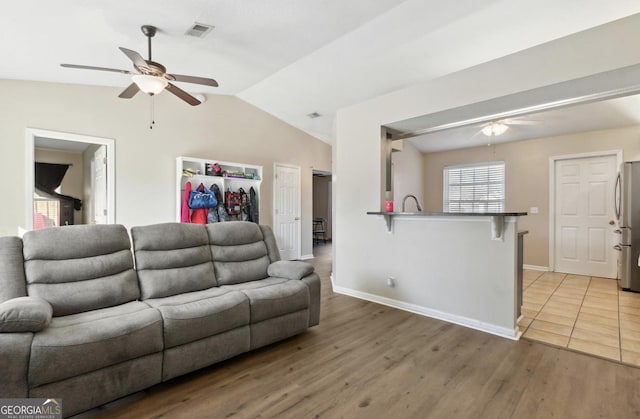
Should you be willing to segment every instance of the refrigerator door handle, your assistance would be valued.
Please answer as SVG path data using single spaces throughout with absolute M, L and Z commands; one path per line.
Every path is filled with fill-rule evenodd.
M 621 205 L 621 173 L 619 172 L 617 176 L 614 191 L 614 206 L 616 217 L 617 220 L 620 221 Z

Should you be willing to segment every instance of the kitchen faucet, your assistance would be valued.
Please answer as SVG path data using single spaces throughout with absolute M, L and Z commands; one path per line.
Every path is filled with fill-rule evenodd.
M 417 208 L 418 212 L 422 212 L 422 208 L 415 195 L 409 194 L 403 198 L 402 205 L 402 212 L 405 212 L 405 204 L 407 199 L 409 198 L 413 198 L 415 201 Z

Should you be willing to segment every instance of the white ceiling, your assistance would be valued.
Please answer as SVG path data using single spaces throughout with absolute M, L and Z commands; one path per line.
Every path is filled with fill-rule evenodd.
M 0 55 L 2 59 L 0 78 L 88 84 L 126 87 L 129 83 L 127 76 L 115 73 L 60 68 L 59 63 L 68 63 L 130 69 L 130 61 L 116 48 L 121 46 L 138 51 L 146 57 L 146 41 L 139 28 L 143 24 L 153 24 L 160 29 L 153 41 L 153 58 L 166 66 L 169 72 L 215 78 L 221 84 L 218 89 L 189 85 L 181 86 L 194 93 L 235 95 L 287 122 L 327 142 L 332 143 L 335 110 L 414 84 L 443 76 L 602 24 L 640 12 L 640 2 L 636 0 L 468 0 L 326 0 L 311 2 L 296 0 L 145 0 L 127 1 L 22 0 L 4 4 L 0 19 Z M 195 22 L 214 25 L 215 29 L 203 39 L 188 37 L 183 33 Z M 322 117 L 311 119 L 305 115 L 317 111 Z
M 507 131 L 502 135 L 489 137 L 480 132 L 487 123 L 481 123 L 422 135 L 408 140 L 422 152 L 435 152 L 537 138 L 545 138 L 577 133 L 629 126 L 640 125 L 640 95 L 635 95 L 610 100 L 573 106 L 506 119 Z

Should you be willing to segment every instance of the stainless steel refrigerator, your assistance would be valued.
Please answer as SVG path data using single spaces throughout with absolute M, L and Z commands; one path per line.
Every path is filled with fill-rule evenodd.
M 617 229 L 613 231 L 617 233 L 618 244 L 613 247 L 619 251 L 618 266 L 618 281 L 621 288 L 625 290 L 640 292 L 640 268 L 639 264 L 640 248 L 640 161 L 623 162 L 615 184 L 614 199 L 615 211 L 617 219 Z

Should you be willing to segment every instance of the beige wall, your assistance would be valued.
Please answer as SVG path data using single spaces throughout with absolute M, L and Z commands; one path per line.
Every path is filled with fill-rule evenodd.
M 155 98 L 155 127 L 150 131 L 150 97 L 140 94 L 130 100 L 118 99 L 121 88 L 7 80 L 0 80 L 0 114 L 2 118 L 0 131 L 0 195 L 15 198 L 13 205 L 4 206 L 0 224 L 0 235 L 16 234 L 17 227 L 24 224 L 24 186 L 20 180 L 25 172 L 25 128 L 29 127 L 115 139 L 115 158 L 116 222 L 129 226 L 175 221 L 175 156 L 188 156 L 216 160 L 233 161 L 264 166 L 264 180 L 261 186 L 260 214 L 262 223 L 272 224 L 273 168 L 275 162 L 299 165 L 302 170 L 302 254 L 311 254 L 312 168 L 331 171 L 331 147 L 324 143 L 233 96 L 209 95 L 207 102 L 194 108 L 165 92 Z M 122 86 L 127 85 L 124 77 Z
M 76 152 L 68 152 L 56 150 L 36 148 L 34 151 L 34 162 L 64 164 L 70 164 L 70 165 L 61 184 L 61 193 L 81 200 L 83 201 L 83 208 L 79 211 L 74 211 L 74 224 L 82 224 L 84 219 L 83 214 L 85 204 L 85 198 L 83 188 L 84 164 L 82 153 Z
M 532 207 L 539 207 L 539 213 L 520 217 L 519 228 L 530 232 L 525 238 L 524 255 L 524 264 L 546 267 L 549 265 L 549 157 L 556 156 L 612 150 L 623 150 L 623 159 L 627 161 L 640 159 L 640 126 L 622 128 L 516 142 L 435 153 L 424 154 L 424 196 L 428 198 L 425 203 L 426 211 L 442 211 L 443 203 L 443 168 L 448 165 L 463 164 L 488 161 L 505 161 L 506 210 L 527 211 Z

